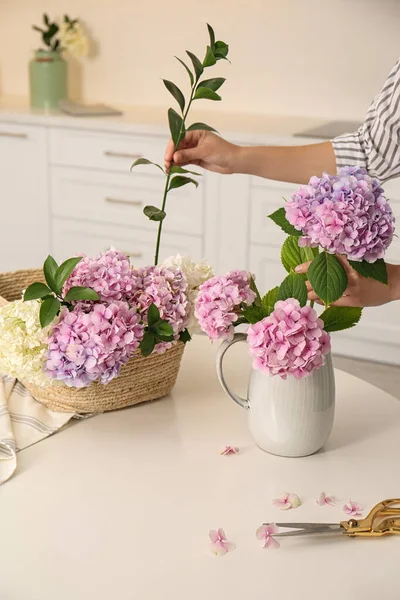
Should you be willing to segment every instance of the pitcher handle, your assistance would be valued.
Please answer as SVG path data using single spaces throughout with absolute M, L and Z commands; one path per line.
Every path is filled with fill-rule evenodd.
M 241 407 L 248 410 L 250 407 L 248 399 L 242 398 L 232 391 L 229 388 L 226 382 L 223 371 L 223 360 L 226 353 L 229 348 L 234 344 L 238 342 L 247 340 L 247 335 L 244 333 L 235 333 L 233 339 L 229 341 L 224 341 L 221 345 L 218 351 L 216 359 L 216 363 L 217 375 L 220 383 L 225 392 Z

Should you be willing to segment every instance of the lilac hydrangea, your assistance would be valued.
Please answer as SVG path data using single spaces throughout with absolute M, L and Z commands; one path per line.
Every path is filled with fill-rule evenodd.
M 298 379 L 308 376 L 313 370 L 321 367 L 325 361 L 325 355 L 330 352 L 330 335 L 323 330 L 324 323 L 318 316 L 315 310 L 309 306 L 301 307 L 298 300 L 291 298 L 276 303 L 274 310 L 269 316 L 254 324 L 249 326 L 247 340 L 250 354 L 253 359 L 253 368 L 275 375 L 279 375 L 282 379 L 286 379 L 289 373 Z
M 341 169 L 337 177 L 324 173 L 321 178 L 312 177 L 307 186 L 301 186 L 285 206 L 287 220 L 299 231 L 305 235 L 299 239 L 299 245 L 308 246 L 321 246 L 329 252 L 346 255 L 349 260 L 373 262 L 384 257 L 385 252 L 393 238 L 395 219 L 390 206 L 384 196 L 378 180 L 370 177 L 363 168 L 356 167 L 346 167 Z
M 219 339 L 231 339 L 233 335 L 234 331 L 233 323 L 237 321 L 238 317 L 239 307 L 243 303 L 249 306 L 254 302 L 256 295 L 250 286 L 250 274 L 245 271 L 232 271 L 223 276 L 216 276 L 206 281 L 200 286 L 198 295 L 195 304 L 195 314 L 201 328 L 212 340 Z
M 129 259 L 126 255 L 112 248 L 93 258 L 84 256 L 75 268 L 71 275 L 66 282 L 64 288 L 64 295 L 72 286 L 79 286 L 90 287 L 98 293 L 101 302 L 126 301 L 131 294 L 132 290 L 136 283 Z
M 134 270 L 134 275 L 136 279 L 136 283 L 129 301 L 136 306 L 144 322 L 147 323 L 147 312 L 150 305 L 154 303 L 159 310 L 161 319 L 166 320 L 172 327 L 174 336 L 176 340 L 179 338 L 179 333 L 185 329 L 188 319 L 190 308 L 188 298 L 188 283 L 186 277 L 180 268 L 169 268 L 162 266 L 153 266 L 149 267 L 139 268 Z M 163 342 L 156 345 L 156 352 L 161 353 L 170 348 L 172 344 L 171 342 Z
M 122 365 L 127 363 L 143 338 L 144 328 L 139 314 L 125 302 L 117 301 L 107 305 L 98 302 L 91 307 L 77 304 L 70 313 L 66 307 L 62 310 L 58 324 L 53 329 L 50 336 L 45 369 L 47 375 L 51 378 L 63 381 L 67 386 L 80 388 L 88 385 L 95 381 L 106 384 L 119 374 Z

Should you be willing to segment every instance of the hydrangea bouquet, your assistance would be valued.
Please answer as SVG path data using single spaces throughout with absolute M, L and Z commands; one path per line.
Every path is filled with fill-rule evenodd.
M 312 177 L 307 185 L 301 187 L 282 208 L 269 216 L 288 236 L 282 245 L 281 258 L 284 267 L 289 273 L 282 283 L 261 297 L 252 274 L 235 270 L 222 277 L 214 277 L 202 284 L 195 303 L 195 314 L 203 331 L 212 339 L 232 339 L 235 326 L 245 323 L 249 324 L 247 341 L 254 368 L 285 379 L 289 374 L 299 379 L 305 377 L 325 363 L 325 356 L 330 352 L 330 333 L 353 327 L 361 317 L 361 308 L 333 306 L 345 291 L 348 283 L 347 275 L 339 256 L 346 257 L 350 264 L 361 276 L 373 278 L 387 285 L 387 274 L 384 255 L 394 236 L 394 217 L 379 182 L 367 175 L 366 171 L 357 167 L 346 167 L 336 176 L 325 174 L 320 178 Z M 308 304 L 306 277 L 326 309 L 318 316 L 312 301 Z M 306 262 L 310 262 L 307 276 L 295 273 L 295 267 Z
M 163 221 L 166 217 L 166 202 L 168 193 L 187 184 L 199 185 L 197 181 L 188 175 L 200 175 L 175 166 L 167 173 L 157 165 L 166 175 L 161 207 L 146 206 L 143 211 L 149 219 L 158 223 L 154 265 L 138 268 L 131 265 L 128 257 L 112 248 L 96 257 L 80 256 L 70 258 L 59 265 L 51 255 L 45 260 L 42 279 L 28 286 L 21 299 L 10 303 L 0 309 L 0 371 L 21 379 L 24 383 L 44 387 L 57 382 L 73 388 L 87 388 L 93 383 L 107 384 L 119 375 L 122 367 L 137 356 L 147 357 L 153 354 L 163 354 L 178 344 L 188 342 L 197 325 L 194 313 L 194 302 L 200 285 L 213 275 L 211 267 L 204 262 L 194 264 L 189 257 L 175 256 L 159 266 L 159 255 Z M 187 131 L 197 129 L 213 129 L 204 123 L 187 124 L 189 110 L 193 102 L 200 99 L 221 100 L 216 91 L 225 83 L 223 78 L 201 78 L 206 69 L 227 58 L 229 46 L 221 41 L 216 41 L 213 29 L 208 25 L 209 40 L 203 61 L 188 50 L 192 68 L 179 58 L 190 80 L 190 93 L 187 101 L 180 89 L 171 81 L 164 80 L 165 86 L 177 102 L 181 115 L 171 107 L 168 112 L 168 120 L 172 139 L 177 147 Z M 61 29 L 45 15 L 44 20 L 45 29 L 35 28 L 42 33 L 43 42 L 54 51 L 71 46 L 73 34 L 79 32 L 79 23 L 66 17 Z M 140 164 L 155 164 L 141 157 L 133 166 Z

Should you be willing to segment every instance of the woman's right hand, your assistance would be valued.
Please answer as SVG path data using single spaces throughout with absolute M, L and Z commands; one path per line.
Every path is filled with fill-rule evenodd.
M 223 174 L 232 174 L 235 170 L 235 164 L 239 153 L 240 147 L 228 142 L 214 133 L 207 131 L 188 131 L 180 144 L 178 150 L 174 153 L 174 145 L 171 139 L 168 143 L 165 154 L 165 167 L 168 172 L 173 163 L 178 166 L 182 167 L 190 164 L 197 165 L 207 170 Z

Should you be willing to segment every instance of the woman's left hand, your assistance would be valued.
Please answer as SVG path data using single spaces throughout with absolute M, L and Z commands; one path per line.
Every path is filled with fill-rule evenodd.
M 359 274 L 353 269 L 345 258 L 341 256 L 337 256 L 343 265 L 345 269 L 348 279 L 348 286 L 342 297 L 332 304 L 336 306 L 361 307 L 382 305 L 389 302 L 400 299 L 400 265 L 387 264 L 388 278 L 388 285 L 383 284 L 373 279 L 364 277 Z M 308 296 L 309 300 L 313 300 L 320 304 L 323 304 L 312 288 L 311 284 L 307 281 Z M 307 273 L 310 262 L 298 266 L 295 270 L 298 273 Z

